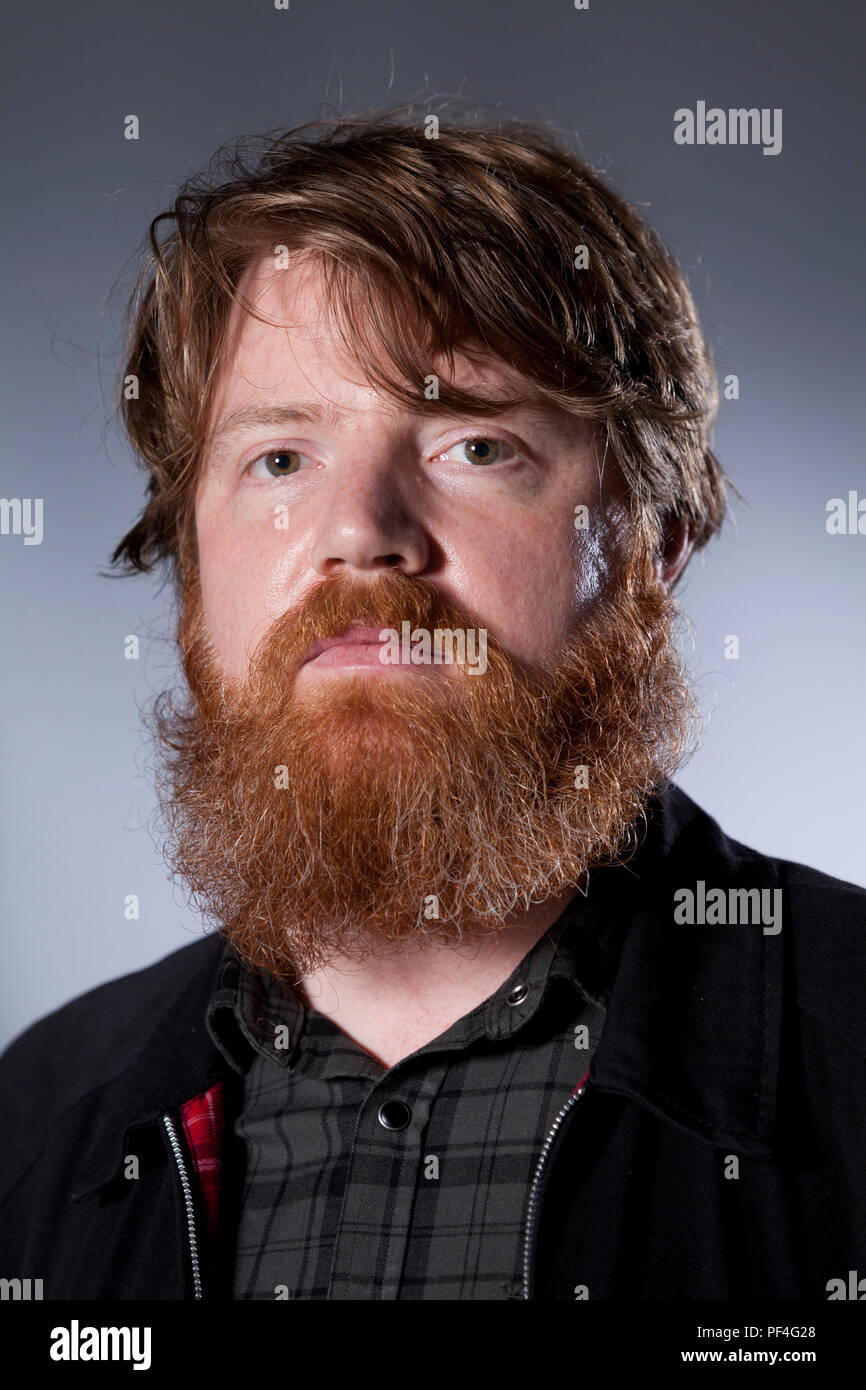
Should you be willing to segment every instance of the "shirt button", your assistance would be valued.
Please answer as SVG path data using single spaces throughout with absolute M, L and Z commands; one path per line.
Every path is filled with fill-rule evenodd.
M 409 1108 L 403 1101 L 391 1101 L 382 1105 L 378 1112 L 379 1123 L 388 1130 L 397 1131 L 405 1129 L 409 1124 L 412 1116 Z
M 526 998 L 529 992 L 529 987 L 526 983 L 522 983 L 515 986 L 508 995 L 506 1001 L 511 1006 L 516 1006 L 522 1003 Z

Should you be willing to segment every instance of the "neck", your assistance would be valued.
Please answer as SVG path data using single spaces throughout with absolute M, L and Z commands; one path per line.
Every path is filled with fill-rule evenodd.
M 293 987 L 304 1003 L 329 1019 L 379 1063 L 388 1069 L 440 1034 L 495 992 L 542 936 L 556 922 L 579 888 L 570 888 L 559 896 L 506 919 L 503 930 L 463 947 L 427 947 L 411 941 L 358 963 L 339 956 Z

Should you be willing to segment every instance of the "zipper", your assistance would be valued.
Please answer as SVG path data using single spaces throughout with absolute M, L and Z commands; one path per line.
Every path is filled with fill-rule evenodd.
M 527 1211 L 523 1259 L 523 1300 L 530 1300 L 530 1277 L 534 1229 L 537 1219 L 538 1194 L 541 1178 L 555 1138 L 565 1118 L 586 1090 L 586 1077 L 569 1097 L 556 1116 L 542 1148 L 535 1170 L 530 1188 Z
M 198 1248 L 192 1192 L 182 1150 L 173 1120 L 169 1114 L 164 1114 L 162 1118 L 169 1140 L 178 1170 L 183 1193 L 186 1213 L 189 1248 L 193 1279 L 193 1297 L 198 1300 L 202 1300 L 202 1286 L 199 1265 Z

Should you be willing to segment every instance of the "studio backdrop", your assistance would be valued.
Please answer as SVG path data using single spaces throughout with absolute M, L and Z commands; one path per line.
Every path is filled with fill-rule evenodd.
M 719 376 L 720 403 L 714 450 L 740 493 L 722 532 L 691 564 L 677 594 L 691 624 L 687 653 L 706 715 L 702 747 L 676 779 L 731 835 L 757 848 L 866 885 L 863 823 L 866 531 L 863 413 L 863 7 L 854 0 L 731 0 L 723 7 L 686 0 L 536 0 L 530 5 L 487 0 L 400 1 L 149 0 L 121 6 L 99 0 L 73 12 L 16 4 L 4 14 L 3 242 L 5 401 L 2 459 L 2 907 L 4 970 L 0 1043 L 74 995 L 189 943 L 202 925 L 168 877 L 154 825 L 150 742 L 139 717 L 156 693 L 176 683 L 172 594 L 157 578 L 104 579 L 109 553 L 139 514 L 145 485 L 114 418 L 123 298 L 147 224 L 225 141 L 321 117 L 413 102 L 419 125 L 450 96 L 478 103 L 483 116 L 524 117 L 563 135 L 652 223 L 687 273 Z

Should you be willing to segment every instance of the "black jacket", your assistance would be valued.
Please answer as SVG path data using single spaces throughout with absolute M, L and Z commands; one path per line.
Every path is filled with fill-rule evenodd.
M 670 784 L 652 804 L 648 834 L 629 865 L 593 873 L 588 899 L 603 937 L 621 952 L 603 1033 L 585 1084 L 564 1099 L 540 1157 L 525 1205 L 525 1297 L 540 1299 L 828 1299 L 853 1270 L 866 1277 L 866 1033 L 862 1021 L 866 974 L 866 890 L 797 864 L 759 854 L 728 838 L 683 792 Z M 213 933 L 148 968 L 88 992 L 28 1029 L 0 1058 L 0 1111 L 4 1123 L 0 1171 L 0 1277 L 42 1279 L 45 1299 L 230 1299 L 233 1247 L 244 1167 L 232 1123 L 242 1085 L 211 1041 L 203 1022 L 224 942 Z M 757 923 L 687 925 L 675 921 L 675 894 L 700 882 L 712 888 L 781 890 L 781 930 Z M 184 1102 L 218 1093 L 226 1100 L 217 1235 L 208 1239 L 203 1191 L 178 1115 Z M 129 1154 L 138 1159 L 138 1177 L 127 1177 Z

